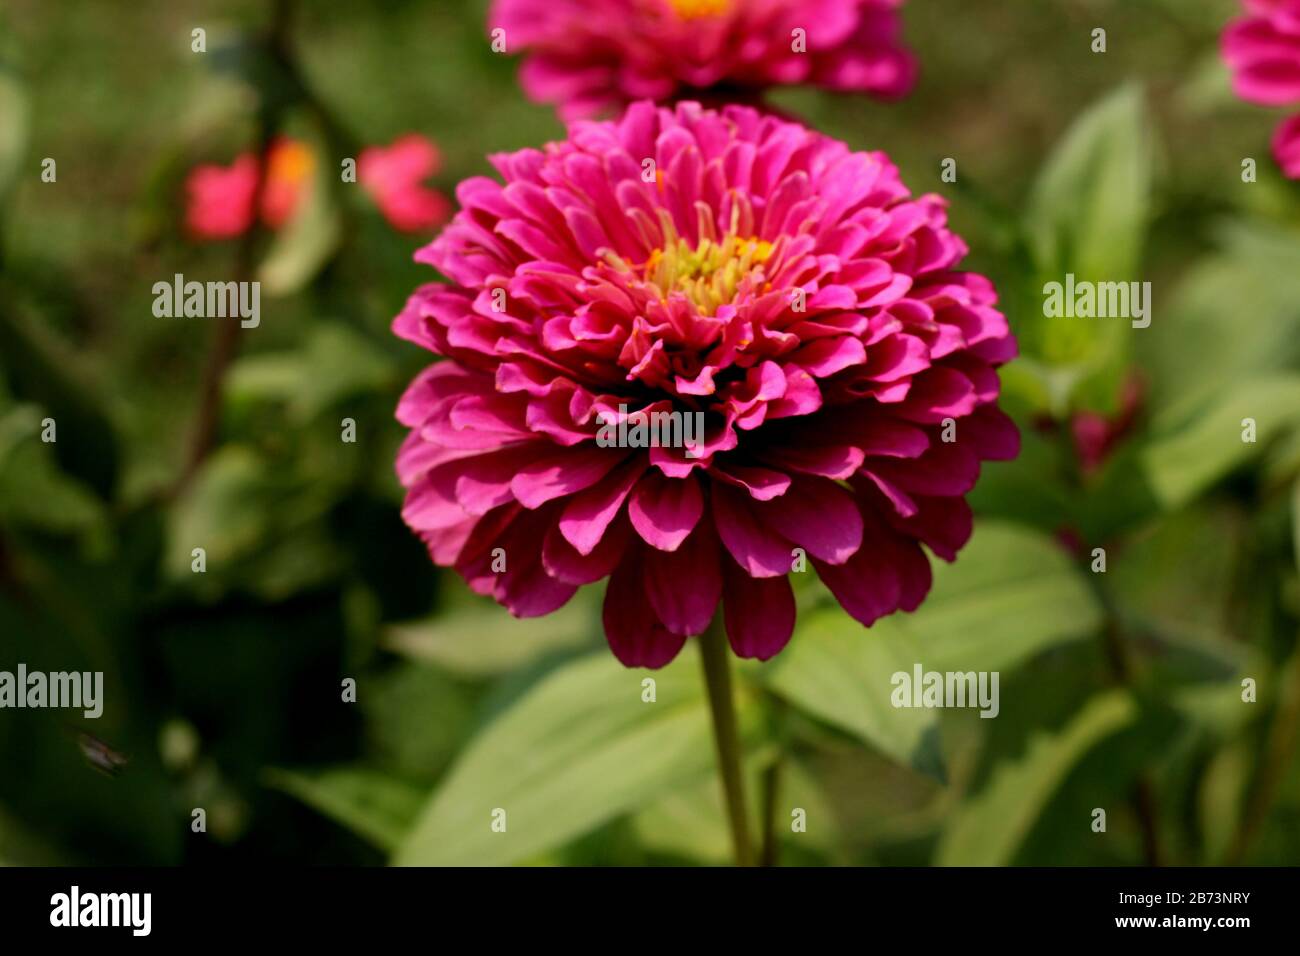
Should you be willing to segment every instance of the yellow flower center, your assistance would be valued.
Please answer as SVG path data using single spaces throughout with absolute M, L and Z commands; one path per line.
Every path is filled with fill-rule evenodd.
M 720 16 L 727 13 L 731 0 L 668 0 L 669 4 L 677 15 L 684 20 L 689 20 Z
M 645 266 L 645 279 L 659 289 L 665 300 L 671 292 L 680 291 L 706 315 L 714 315 L 718 307 L 733 301 L 740 283 L 754 268 L 767 262 L 772 252 L 772 243 L 754 238 L 743 238 L 731 233 L 720 241 L 702 238 L 694 249 L 682 237 L 651 254 Z
M 274 182 L 301 183 L 308 178 L 314 168 L 314 158 L 310 149 L 300 142 L 293 140 L 284 140 L 276 144 L 271 151 L 268 160 L 267 179 Z
M 682 293 L 703 315 L 714 316 L 720 306 L 733 302 L 741 285 L 754 270 L 763 268 L 777 251 L 777 245 L 753 236 L 747 237 L 741 234 L 741 210 L 733 206 L 730 228 L 720 237 L 708 208 L 698 203 L 699 210 L 699 240 L 693 247 L 678 231 L 671 215 L 664 208 L 658 211 L 662 245 L 651 252 L 644 263 L 629 262 L 611 250 L 603 250 L 602 256 L 609 265 L 621 273 L 638 278 L 658 291 L 661 301 L 666 302 L 673 292 Z M 747 212 L 743 222 L 752 223 L 752 213 Z M 770 283 L 763 283 L 762 292 L 770 290 Z

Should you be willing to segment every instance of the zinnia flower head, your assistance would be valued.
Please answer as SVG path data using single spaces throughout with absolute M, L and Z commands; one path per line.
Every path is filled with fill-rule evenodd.
M 1238 95 L 1247 101 L 1265 106 L 1300 106 L 1300 0 L 1244 0 L 1246 15 L 1230 24 L 1224 32 L 1222 43 L 1223 55 L 1233 73 L 1233 86 Z M 1273 139 L 1274 155 L 1288 177 L 1300 179 L 1300 116 L 1294 116 L 1280 125 Z
M 565 119 L 590 116 L 644 98 L 664 101 L 681 95 L 696 96 L 713 89 L 757 91 L 777 85 L 810 84 L 830 90 L 864 92 L 884 97 L 903 96 L 916 78 L 916 62 L 900 41 L 899 0 L 496 0 L 489 15 L 489 28 L 504 30 L 506 51 L 526 53 L 520 77 L 527 95 L 539 101 L 558 104 Z
M 947 227 L 943 199 L 911 196 L 885 154 L 860 152 L 798 125 L 736 105 L 714 112 L 686 102 L 671 110 L 640 102 L 616 122 L 577 122 L 564 142 L 491 157 L 504 182 L 472 177 L 457 189 L 462 208 L 439 237 L 415 256 L 452 280 L 419 288 L 393 323 L 395 333 L 447 358 L 419 374 L 398 405 L 397 418 L 411 430 L 396 461 L 407 496 L 402 514 L 440 565 L 454 567 L 472 587 L 522 617 L 547 614 L 567 602 L 579 586 L 609 577 L 602 620 L 612 650 L 626 665 L 662 666 L 708 625 L 721 600 L 730 643 L 738 655 L 768 659 L 786 645 L 796 616 L 789 575 L 811 566 L 846 610 L 864 624 L 922 602 L 932 580 L 926 551 L 952 561 L 972 531 L 964 495 L 975 483 L 982 460 L 1011 458 L 1018 451 L 1018 432 L 996 406 L 999 366 L 1017 351 L 988 279 L 955 270 L 967 247 Z M 700 413 L 705 427 L 692 446 L 609 447 L 608 423 L 642 423 L 656 412 Z

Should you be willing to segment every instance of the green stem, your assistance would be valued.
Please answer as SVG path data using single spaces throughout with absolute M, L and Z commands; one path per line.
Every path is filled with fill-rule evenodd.
M 1121 616 L 1109 593 L 1094 575 L 1085 571 L 1104 612 L 1103 639 L 1115 684 L 1131 690 L 1136 686 L 1136 680 L 1129 646 L 1123 634 Z M 1151 774 L 1142 770 L 1136 780 L 1131 800 L 1141 836 L 1145 863 L 1151 868 L 1164 865 L 1159 835 L 1158 803 Z
M 201 376 L 196 422 L 181 473 L 171 489 L 171 494 L 176 497 L 187 488 L 217 443 L 226 375 L 239 350 L 242 322 L 226 320 L 217 325 Z M 262 91 L 258 108 L 256 180 L 251 201 L 252 220 L 241 238 L 236 251 L 235 280 L 241 283 L 252 281 L 256 271 L 256 254 L 261 231 L 261 206 L 267 183 L 271 152 L 282 123 L 284 110 L 283 104 L 272 100 Z M 262 42 L 270 55 L 282 61 L 288 60 L 293 9 L 293 0 L 276 0 L 270 25 Z
M 776 810 L 780 784 L 782 761 L 779 753 L 763 772 L 762 783 L 762 804 L 761 813 L 763 824 L 759 865 L 765 867 L 773 867 L 779 865 L 779 845 L 776 826 Z
M 1228 866 L 1241 865 L 1249 849 L 1261 830 L 1290 762 L 1295 759 L 1297 739 L 1300 735 L 1300 652 L 1296 652 L 1280 672 L 1281 694 L 1261 763 L 1252 786 L 1247 806 L 1225 859 Z
M 789 739 L 788 708 L 784 700 L 771 694 L 764 694 L 763 698 L 768 718 L 769 736 L 775 746 L 775 753 L 761 776 L 760 816 L 762 829 L 759 853 L 759 865 L 765 867 L 779 866 L 780 846 L 777 824 L 777 809 Z
M 711 713 L 715 744 L 725 803 L 732 836 L 736 865 L 746 867 L 754 865 L 753 851 L 749 836 L 740 745 L 731 680 L 727 642 L 719 616 L 698 639 Z

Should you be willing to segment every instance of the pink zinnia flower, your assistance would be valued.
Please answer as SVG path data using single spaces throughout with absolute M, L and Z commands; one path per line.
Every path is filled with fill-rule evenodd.
M 496 0 L 489 16 L 489 29 L 503 29 L 507 51 L 527 54 L 520 78 L 528 95 L 538 101 L 560 104 L 563 118 L 590 116 L 644 98 L 666 100 L 682 94 L 698 97 L 712 89 L 757 91 L 777 85 L 812 84 L 829 90 L 866 92 L 884 97 L 900 97 L 911 88 L 917 71 L 913 56 L 900 44 L 901 24 L 897 10 L 903 0 Z
M 419 288 L 394 323 L 394 332 L 447 359 L 424 370 L 401 399 L 396 417 L 411 430 L 397 458 L 397 472 L 407 491 L 403 517 L 427 544 L 432 557 L 523 618 L 554 612 L 581 586 L 610 576 L 602 619 L 612 651 L 627 665 L 662 666 L 709 624 L 720 600 L 731 645 L 739 656 L 770 658 L 789 640 L 796 612 L 789 577 L 802 551 L 840 604 L 864 625 L 898 609 L 915 610 L 931 585 L 928 549 L 951 561 L 972 532 L 965 494 L 977 480 L 981 460 L 1012 458 L 1019 434 L 997 407 L 998 367 L 1017 351 L 988 279 L 954 270 L 968 249 L 946 226 L 945 203 L 936 196 L 911 197 L 884 153 L 863 153 L 790 122 L 734 105 L 716 113 L 689 102 L 668 110 L 641 102 L 616 123 L 577 122 L 565 142 L 491 157 L 504 182 L 473 177 L 457 189 L 462 208 L 439 237 L 415 256 L 452 280 Z M 704 414 L 705 428 L 697 447 L 604 447 L 599 432 L 609 422 L 669 411 Z
M 441 156 L 436 146 L 420 134 L 407 134 L 386 147 L 369 147 L 362 152 L 358 160 L 358 178 L 390 224 L 398 230 L 412 232 L 432 230 L 447 220 L 451 210 L 447 197 L 423 184 L 441 168 Z
M 1223 35 L 1222 46 L 1224 58 L 1233 72 L 1233 86 L 1239 96 L 1250 102 L 1266 106 L 1290 106 L 1300 104 L 1300 0 L 1244 0 L 1247 15 L 1229 24 Z M 1273 140 L 1274 153 L 1285 174 L 1292 178 L 1300 178 L 1300 115 L 1285 121 L 1279 128 Z
M 257 158 L 253 152 L 242 153 L 228 168 L 210 163 L 192 169 L 186 181 L 187 202 L 186 223 L 191 234 L 203 239 L 227 239 L 242 235 L 253 224 L 255 196 L 258 184 Z M 292 216 L 308 186 L 315 161 L 309 148 L 296 140 L 280 139 L 273 144 L 269 153 L 266 179 L 261 198 L 261 219 L 269 228 L 278 229 Z

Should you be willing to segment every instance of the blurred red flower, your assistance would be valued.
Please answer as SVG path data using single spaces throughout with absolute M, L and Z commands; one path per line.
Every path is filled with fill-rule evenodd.
M 435 144 L 419 134 L 406 134 L 387 147 L 369 147 L 361 153 L 358 163 L 358 178 L 390 224 L 399 231 L 412 232 L 432 230 L 447 220 L 451 211 L 450 203 L 444 195 L 426 186 L 423 182 L 441 168 L 441 156 Z
M 240 236 L 253 224 L 255 196 L 258 184 L 258 167 L 256 154 L 250 152 L 239 155 L 230 166 L 207 164 L 196 167 L 186 179 L 187 207 L 185 225 L 194 236 L 204 239 L 226 239 Z M 314 158 L 309 148 L 295 140 L 281 138 L 273 144 L 269 153 L 266 183 L 261 195 L 260 212 L 263 223 L 273 230 L 282 226 L 295 211 L 314 167 Z
M 357 162 L 358 179 L 390 225 L 403 232 L 431 231 L 449 218 L 450 204 L 446 197 L 425 185 L 424 180 L 437 171 L 442 162 L 435 143 L 417 134 L 406 134 L 387 147 L 375 146 L 364 148 Z M 209 163 L 194 168 L 186 179 L 186 227 L 198 239 L 216 240 L 235 238 L 245 233 L 253 224 L 258 174 L 256 154 L 249 151 L 238 156 L 229 167 Z M 310 186 L 317 159 L 309 146 L 297 140 L 282 138 L 275 141 L 269 152 L 266 178 L 259 209 L 261 222 L 269 229 L 278 230 L 292 217 Z

